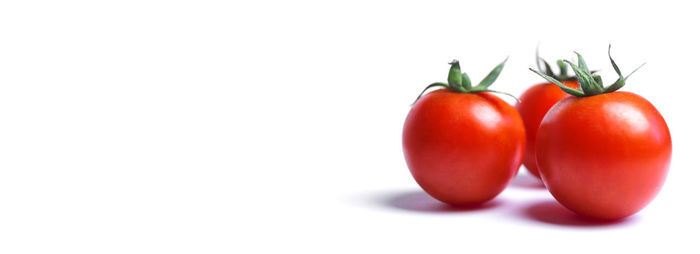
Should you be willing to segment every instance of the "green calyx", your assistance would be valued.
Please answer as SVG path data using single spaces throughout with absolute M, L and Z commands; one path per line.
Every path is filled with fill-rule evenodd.
M 576 89 L 570 88 L 562 84 L 559 79 L 545 72 L 533 70 L 531 67 L 530 70 L 534 72 L 546 80 L 560 87 L 565 92 L 574 96 L 581 97 L 593 96 L 596 95 L 613 92 L 621 88 L 625 83 L 629 76 L 643 66 L 643 64 L 626 76 L 622 76 L 620 69 L 612 58 L 610 52 L 611 45 L 609 44 L 608 55 L 612 65 L 619 77 L 614 83 L 606 87 L 602 83 L 602 78 L 598 75 L 590 71 L 583 58 L 579 53 L 574 52 L 578 58 L 578 65 L 575 64 L 567 60 L 564 60 L 574 71 L 577 82 L 578 81 L 580 89 Z
M 500 74 L 508 58 L 507 58 L 498 65 L 482 80 L 475 86 L 473 86 L 469 77 L 466 73 L 462 72 L 459 63 L 456 59 L 449 63 L 451 66 L 448 76 L 448 83 L 437 82 L 429 85 L 422 91 L 416 99 L 413 104 L 417 102 L 427 90 L 433 87 L 441 87 L 448 88 L 454 92 L 463 93 L 490 92 L 505 94 L 518 100 L 516 97 L 507 93 L 491 90 L 489 88 L 495 81 Z
M 548 62 L 544 59 L 540 57 L 539 52 L 539 45 L 536 49 L 536 65 L 540 73 L 544 73 L 548 76 L 552 77 L 558 81 L 563 82 L 563 81 L 576 80 L 576 76 L 570 76 L 568 73 L 568 66 L 561 60 L 557 60 L 556 63 L 559 69 L 559 75 L 554 74 L 553 70 Z

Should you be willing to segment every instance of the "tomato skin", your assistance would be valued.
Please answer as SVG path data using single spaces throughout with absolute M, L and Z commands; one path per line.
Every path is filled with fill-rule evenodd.
M 588 97 L 571 97 L 564 99 L 552 107 L 541 123 L 536 140 L 537 161 L 544 184 L 555 198 L 566 207 L 579 214 L 596 219 L 620 219 L 631 215 L 643 209 L 656 195 L 664 183 L 670 163 L 672 146 L 669 130 L 663 118 L 653 105 L 643 98 L 635 94 L 627 92 L 614 92 Z
M 526 148 L 523 163 L 526 169 L 533 175 L 540 179 L 539 171 L 537 168 L 535 143 L 536 139 L 537 131 L 541 122 L 545 115 L 554 104 L 567 97 L 571 96 L 563 91 L 556 85 L 552 83 L 541 83 L 528 88 L 520 97 L 520 102 L 516 104 L 516 108 L 520 114 L 526 130 Z M 572 88 L 578 88 L 578 82 L 574 80 L 561 82 L 565 85 Z
M 412 107 L 405 121 L 403 131 L 403 151 L 409 169 L 416 182 L 431 196 L 445 203 L 456 205 L 475 205 L 492 199 L 503 191 L 520 166 L 525 148 L 525 132 L 522 122 L 515 108 L 494 95 L 487 93 L 458 93 L 443 88 L 425 95 Z

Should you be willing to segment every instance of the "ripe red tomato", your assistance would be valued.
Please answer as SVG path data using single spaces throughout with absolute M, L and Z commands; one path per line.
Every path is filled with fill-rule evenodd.
M 541 122 L 545 115 L 554 104 L 565 98 L 571 96 L 561 90 L 557 85 L 548 82 L 535 85 L 526 90 L 520 97 L 520 102 L 515 105 L 523 121 L 526 131 L 526 148 L 523 163 L 526 169 L 533 175 L 540 178 L 540 176 L 537 168 L 535 146 L 537 131 Z M 575 79 L 561 82 L 565 85 L 572 88 L 578 88 L 578 83 Z
M 550 75 L 530 69 L 537 74 L 560 87 L 564 92 L 576 96 L 566 98 L 554 105 L 544 117 L 537 132 L 536 143 L 537 164 L 541 178 L 549 191 L 562 205 L 579 214 L 596 219 L 620 219 L 631 215 L 643 209 L 655 196 L 663 185 L 669 168 L 671 156 L 671 139 L 669 130 L 663 118 L 653 105 L 643 98 L 635 94 L 627 92 L 616 92 L 625 84 L 631 73 L 626 76 L 622 75 L 620 69 L 610 55 L 610 46 L 608 52 L 612 66 L 619 77 L 612 85 L 604 86 L 601 77 L 592 73 L 588 68 L 582 56 L 578 52 L 578 66 L 565 60 L 574 70 L 581 90 L 567 87 Z
M 569 97 L 553 106 L 540 125 L 536 142 L 537 162 L 544 183 L 555 198 L 566 207 L 582 215 L 600 219 L 619 219 L 636 213 L 648 204 L 655 196 L 663 185 L 669 167 L 671 155 L 671 139 L 669 130 L 663 118 L 653 105 L 643 98 L 635 94 L 627 92 L 614 92 L 587 97 Z
M 525 148 L 525 130 L 520 117 L 515 108 L 497 97 L 486 92 L 460 93 L 445 89 L 440 89 L 423 96 L 411 109 L 405 121 L 403 132 L 403 148 L 406 161 L 411 173 L 418 184 L 431 196 L 443 202 L 456 205 L 472 205 L 485 202 L 493 198 L 503 191 L 520 166 Z

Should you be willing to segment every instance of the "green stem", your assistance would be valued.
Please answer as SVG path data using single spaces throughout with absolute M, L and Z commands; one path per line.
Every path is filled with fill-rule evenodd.
M 541 73 L 531 69 L 529 69 L 542 77 L 546 80 L 555 84 L 561 88 L 564 91 L 572 95 L 581 97 L 590 96 L 613 92 L 619 89 L 626 84 L 626 81 L 630 75 L 646 64 L 643 64 L 626 76 L 623 76 L 618 66 L 612 57 L 610 51 L 611 47 L 609 44 L 608 54 L 611 64 L 619 77 L 614 83 L 608 86 L 604 86 L 601 77 L 598 75 L 594 75 L 595 71 L 590 71 L 583 57 L 579 53 L 574 52 L 578 58 L 578 65 L 573 64 L 572 61 L 564 60 L 574 71 L 580 87 L 580 90 L 572 89 L 565 86 L 558 81 L 554 76 Z
M 504 94 L 516 99 L 519 103 L 519 98 L 507 93 L 488 89 L 495 81 L 501 73 L 508 58 L 507 58 L 495 67 L 491 71 L 476 87 L 472 87 L 468 74 L 462 72 L 458 61 L 454 60 L 448 64 L 451 65 L 448 77 L 448 83 L 437 82 L 429 85 L 422 91 L 411 105 L 414 105 L 424 94 L 430 88 L 439 86 L 447 88 L 455 92 L 460 93 L 490 92 Z

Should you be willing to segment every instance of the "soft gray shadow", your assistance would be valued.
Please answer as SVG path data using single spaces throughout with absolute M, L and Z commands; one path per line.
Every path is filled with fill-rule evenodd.
M 513 187 L 525 189 L 533 189 L 546 190 L 546 188 L 542 181 L 528 172 L 524 173 L 518 173 L 513 179 L 510 184 L 511 187 Z M 524 170 L 526 171 L 527 170 L 523 168 L 520 170 Z
M 408 191 L 392 193 L 384 195 L 377 199 L 377 203 L 382 206 L 400 210 L 427 213 L 447 213 L 464 212 L 484 210 L 496 207 L 502 203 L 498 200 L 492 200 L 478 205 L 468 206 L 456 206 L 443 203 L 433 198 L 420 189 L 415 191 Z
M 554 200 L 548 200 L 535 203 L 525 207 L 522 211 L 522 214 L 525 218 L 544 223 L 564 226 L 577 227 L 598 227 L 621 226 L 632 224 L 636 221 L 636 217 L 631 217 L 615 220 L 595 220 L 578 215 L 566 208 Z

